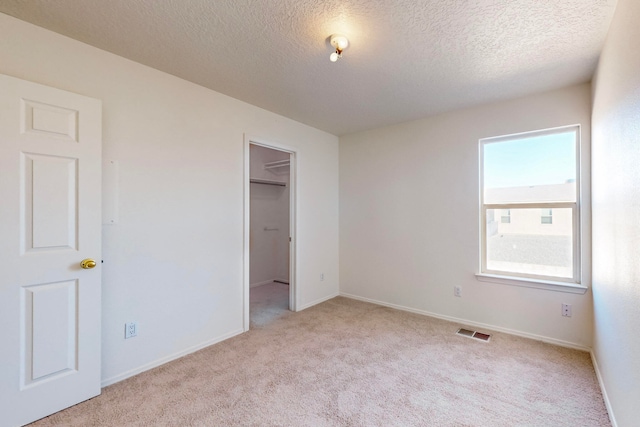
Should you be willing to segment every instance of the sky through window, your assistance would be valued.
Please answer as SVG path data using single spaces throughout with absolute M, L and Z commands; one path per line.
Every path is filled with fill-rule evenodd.
M 576 178 L 576 130 L 566 132 L 532 137 L 515 138 L 507 141 L 484 144 L 484 189 L 493 188 L 531 186 L 559 184 L 565 183 Z

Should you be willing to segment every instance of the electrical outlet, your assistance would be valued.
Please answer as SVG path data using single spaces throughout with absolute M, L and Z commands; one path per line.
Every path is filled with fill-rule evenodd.
M 454 295 L 457 297 L 462 297 L 462 287 L 460 286 L 455 286 L 454 289 Z
M 137 321 L 132 321 L 134 322 L 129 322 L 125 323 L 125 339 L 133 338 L 133 337 L 137 336 L 138 326 Z
M 567 317 L 571 317 L 572 315 L 572 307 L 570 304 L 562 303 L 562 316 Z
M 320 273 L 320 281 L 324 281 L 324 273 Z

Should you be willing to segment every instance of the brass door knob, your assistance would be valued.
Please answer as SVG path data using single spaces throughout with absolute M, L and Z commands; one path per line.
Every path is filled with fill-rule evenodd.
M 96 265 L 96 264 L 95 260 L 88 258 L 83 260 L 82 260 L 80 264 L 83 269 L 91 269 L 95 267 Z

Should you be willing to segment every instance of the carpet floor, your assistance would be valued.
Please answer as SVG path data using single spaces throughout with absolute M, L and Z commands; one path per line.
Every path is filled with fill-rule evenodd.
M 461 325 L 339 297 L 297 313 L 286 311 L 288 286 L 273 284 L 251 290 L 252 326 L 250 331 L 103 389 L 102 395 L 36 422 L 33 426 L 534 426 L 610 426 L 589 354 L 501 333 L 493 333 L 488 343 L 454 334 Z

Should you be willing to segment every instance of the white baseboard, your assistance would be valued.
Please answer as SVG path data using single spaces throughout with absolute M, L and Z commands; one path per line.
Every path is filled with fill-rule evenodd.
M 250 288 L 252 288 L 264 285 L 269 284 L 273 282 L 273 279 L 269 280 L 263 281 L 262 282 L 258 282 L 250 284 Z
M 578 344 L 562 340 L 524 332 L 497 326 L 454 317 L 430 312 L 422 310 L 372 299 L 346 293 L 340 292 L 340 296 L 361 301 L 367 302 L 400 310 L 414 313 L 436 318 L 468 326 L 472 326 L 476 328 L 482 328 L 540 341 L 564 347 L 590 352 L 591 348 Z
M 297 309 L 297 311 L 301 311 L 321 303 L 334 298 L 340 295 L 341 294 L 337 292 L 335 293 L 330 295 L 319 299 L 301 306 Z
M 121 381 L 169 362 L 195 352 L 204 348 L 228 339 L 245 332 L 241 329 L 188 348 L 184 350 L 156 360 L 136 368 L 130 370 L 107 379 L 102 380 L 101 387 L 105 387 Z
M 612 427 L 617 427 L 617 423 L 611 405 L 604 383 L 600 371 L 595 354 L 592 349 L 590 352 L 591 356 L 592 364 L 593 364 L 596 375 L 603 397 L 604 401 Z

